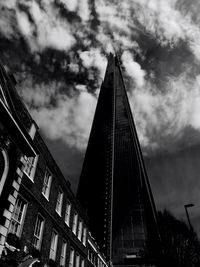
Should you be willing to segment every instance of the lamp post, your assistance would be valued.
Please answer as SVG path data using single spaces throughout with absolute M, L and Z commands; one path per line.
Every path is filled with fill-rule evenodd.
M 189 214 L 187 209 L 194 206 L 195 205 L 191 203 L 189 204 L 184 205 L 185 210 L 188 222 L 190 230 L 192 230 L 193 229 L 190 221 Z

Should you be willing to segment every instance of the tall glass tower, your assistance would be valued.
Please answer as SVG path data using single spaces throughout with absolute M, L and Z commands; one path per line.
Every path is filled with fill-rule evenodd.
M 110 54 L 106 71 L 105 78 L 102 84 L 94 118 L 78 187 L 77 196 L 88 214 L 91 233 L 106 256 L 115 266 L 155 266 L 161 252 L 160 240 L 158 231 L 155 206 L 148 178 L 146 172 L 139 142 L 127 95 L 118 58 Z

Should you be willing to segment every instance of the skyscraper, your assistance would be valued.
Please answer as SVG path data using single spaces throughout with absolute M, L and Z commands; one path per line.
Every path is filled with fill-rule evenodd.
M 116 266 L 120 266 L 138 264 L 153 264 L 160 255 L 160 247 L 159 236 L 156 217 L 156 211 L 152 194 L 145 168 L 138 138 L 126 92 L 119 61 L 117 57 L 110 54 L 106 71 L 105 78 L 102 84 L 94 118 L 79 183 L 77 194 L 80 201 L 85 208 L 89 218 L 91 233 L 97 241 L 108 259 Z

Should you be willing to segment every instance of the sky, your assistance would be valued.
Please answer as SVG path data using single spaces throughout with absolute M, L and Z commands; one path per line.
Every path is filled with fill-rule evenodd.
M 42 0 L 0 0 L 0 59 L 3 63 L 15 76 L 18 83 L 16 88 L 39 127 L 49 148 L 65 176 L 71 181 L 72 190 L 76 191 L 78 181 L 99 92 L 100 86 L 103 80 L 109 52 L 116 53 L 121 57 L 122 67 L 128 95 L 134 118 L 157 208 L 161 210 L 167 208 L 176 216 L 185 220 L 184 204 L 195 203 L 194 207 L 189 210 L 191 221 L 199 233 L 198 222 L 200 218 L 200 39 L 200 2 L 196 0 Z

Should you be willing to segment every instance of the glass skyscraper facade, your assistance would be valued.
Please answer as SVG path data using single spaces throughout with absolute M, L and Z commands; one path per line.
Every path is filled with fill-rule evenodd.
M 110 54 L 106 71 L 105 78 L 102 84 L 86 152 L 79 184 L 77 194 L 78 198 L 85 209 L 89 218 L 90 228 L 92 234 L 97 241 L 108 260 L 112 262 L 114 266 L 121 266 L 137 264 L 156 264 L 156 260 L 160 257 L 161 249 L 158 231 L 155 206 L 138 139 L 123 79 L 119 61 L 117 57 Z

